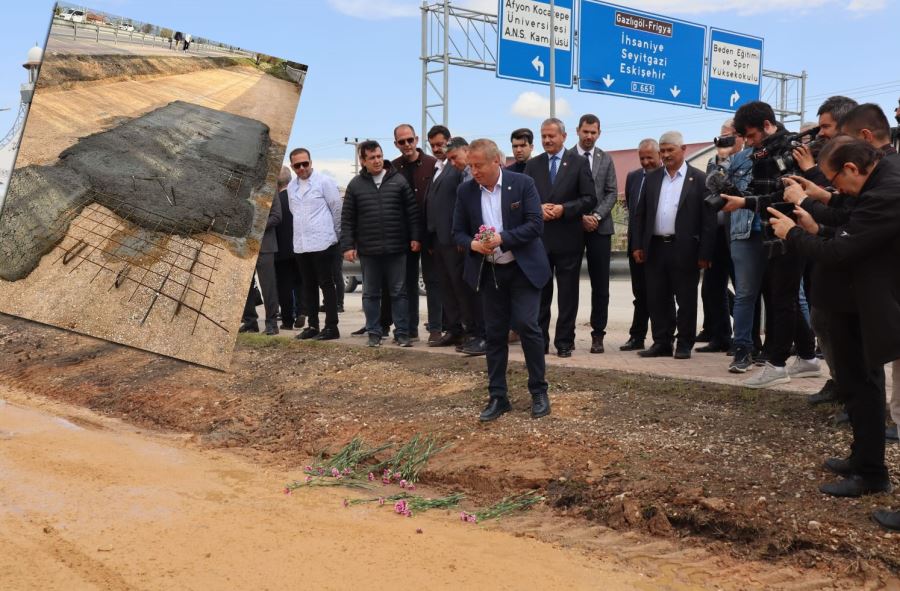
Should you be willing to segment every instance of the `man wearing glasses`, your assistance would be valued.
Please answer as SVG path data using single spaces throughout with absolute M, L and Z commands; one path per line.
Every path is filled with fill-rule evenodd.
M 340 231 L 342 202 L 338 188 L 334 180 L 313 170 L 310 152 L 303 147 L 292 151 L 289 156 L 292 168 L 297 176 L 287 187 L 290 211 L 293 217 L 293 248 L 301 276 L 304 302 L 308 315 L 308 326 L 296 337 L 300 339 L 332 340 L 339 338 L 336 286 L 334 280 L 333 267 Z M 325 311 L 325 328 L 320 333 L 318 314 L 318 292 L 321 288 Z
M 403 176 L 413 191 L 420 212 L 424 212 L 426 194 L 436 168 L 436 158 L 425 154 L 417 145 L 420 140 L 411 124 L 400 124 L 394 130 L 394 145 L 401 152 L 400 156 L 391 162 L 393 168 Z M 408 307 L 409 337 L 412 342 L 418 341 L 419 307 L 419 274 L 420 252 L 408 251 L 406 263 L 406 283 Z M 429 309 L 427 328 L 431 343 L 441 338 L 441 313 L 439 301 L 432 298 L 433 309 Z M 433 262 L 429 256 L 427 262 L 423 260 L 423 272 L 429 276 L 425 280 L 435 289 L 433 278 Z M 426 236 L 426 215 L 420 215 L 419 220 L 419 236 Z M 427 256 L 422 252 L 423 259 Z

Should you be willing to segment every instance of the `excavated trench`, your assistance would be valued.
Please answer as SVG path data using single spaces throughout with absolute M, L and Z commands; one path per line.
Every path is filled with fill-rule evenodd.
M 259 121 L 178 100 L 104 132 L 87 136 L 62 152 L 53 166 L 28 166 L 13 172 L 0 226 L 0 277 L 11 282 L 26 277 L 66 234 L 69 222 L 86 206 L 95 201 L 135 225 L 149 231 L 182 235 L 209 231 L 240 238 L 250 235 L 255 210 L 250 198 L 251 191 L 264 183 L 267 171 L 267 154 L 270 141 L 268 127 Z

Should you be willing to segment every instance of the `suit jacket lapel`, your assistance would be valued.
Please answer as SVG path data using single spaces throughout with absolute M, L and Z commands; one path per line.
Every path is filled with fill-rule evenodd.
M 481 205 L 481 189 L 477 182 L 474 182 L 474 189 L 473 193 L 474 197 L 473 202 L 473 213 L 472 218 L 474 222 L 475 232 L 484 224 Z
M 601 160 L 600 151 L 597 147 L 592 150 L 591 164 L 591 168 L 592 178 L 596 178 L 597 173 L 599 172 L 600 160 Z
M 510 179 L 507 179 L 505 184 L 501 188 L 501 217 L 504 230 L 509 230 L 508 212 L 511 207 L 512 200 Z
M 567 169 L 570 168 L 569 163 L 570 158 L 570 154 L 567 150 L 563 150 L 558 165 L 557 175 L 553 184 L 554 187 L 558 185 L 562 176 L 566 174 Z M 549 175 L 549 161 L 548 162 L 548 177 Z
M 679 197 L 679 201 L 678 206 L 676 212 L 680 210 L 685 200 L 687 195 L 690 191 L 694 182 L 694 176 L 690 167 L 688 167 L 685 172 L 685 177 L 683 183 L 682 190 Z

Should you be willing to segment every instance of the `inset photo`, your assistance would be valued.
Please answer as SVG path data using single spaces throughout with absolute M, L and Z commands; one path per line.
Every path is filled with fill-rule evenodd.
M 271 205 L 306 73 L 306 66 L 204 37 L 202 33 L 144 22 L 60 2 L 54 9 L 45 51 L 36 46 L 27 53 L 18 118 L 2 145 L 3 165 L 12 168 L 0 217 L 0 312 L 220 369 L 228 367 L 241 314 Z

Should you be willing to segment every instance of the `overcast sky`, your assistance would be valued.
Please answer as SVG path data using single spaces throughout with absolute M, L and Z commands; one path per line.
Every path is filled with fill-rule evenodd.
M 396 155 L 391 136 L 392 128 L 401 121 L 421 126 L 421 3 L 414 0 L 245 1 L 97 0 L 88 7 L 230 43 L 310 65 L 289 147 L 307 146 L 312 152 L 315 167 L 335 175 L 344 185 L 352 172 L 352 148 L 344 144 L 344 136 L 379 139 L 389 157 Z M 624 5 L 705 25 L 765 37 L 763 68 L 794 73 L 808 72 L 807 105 L 810 119 L 824 97 L 838 93 L 881 104 L 891 117 L 900 92 L 900 69 L 887 49 L 894 46 L 900 13 L 897 2 L 882 0 L 679 0 L 620 1 Z M 471 139 L 488 136 L 507 148 L 509 131 L 523 125 L 536 129 L 548 110 L 548 90 L 545 86 L 500 79 L 493 72 L 451 67 L 449 124 L 453 133 Z M 728 114 L 558 88 L 557 112 L 573 129 L 580 114 L 591 111 L 601 118 L 603 132 L 598 145 L 606 149 L 632 148 L 644 137 L 656 137 L 670 129 L 681 130 L 688 142 L 711 140 Z M 0 113 L 0 136 L 12 125 L 18 104 L 18 87 L 26 78 L 21 64 L 30 45 L 44 43 L 53 4 L 42 0 L 15 1 L 5 12 L 5 31 L 0 40 L 0 67 L 4 70 L 0 104 L 13 110 Z M 497 1 L 469 0 L 456 4 L 496 14 Z

